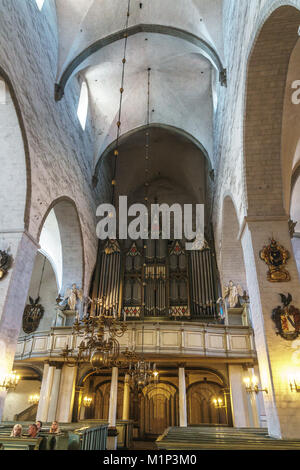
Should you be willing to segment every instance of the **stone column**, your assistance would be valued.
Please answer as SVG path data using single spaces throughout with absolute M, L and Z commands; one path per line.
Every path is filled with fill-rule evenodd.
M 264 217 L 264 219 L 247 218 L 241 233 L 241 239 L 243 248 L 246 273 L 250 299 L 252 322 L 255 334 L 255 341 L 261 378 L 262 387 L 267 389 L 269 393 L 263 393 L 264 402 L 269 433 L 271 437 L 286 439 L 300 439 L 300 403 L 298 394 L 291 392 L 289 385 L 288 375 L 299 369 L 299 363 L 294 355 L 293 342 L 287 341 L 280 336 L 276 334 L 276 328 L 272 318 L 272 310 L 282 303 L 278 293 L 291 293 L 293 297 L 293 303 L 296 307 L 300 308 L 300 289 L 298 272 L 293 253 L 289 231 L 287 217 L 278 217 L 276 218 Z M 290 252 L 291 257 L 286 267 L 291 277 L 291 281 L 280 283 L 270 283 L 267 278 L 268 267 L 260 258 L 259 254 L 263 247 L 268 246 L 271 236 Z
M 110 391 L 109 414 L 109 435 L 107 441 L 107 450 L 115 450 L 117 447 L 117 441 L 116 428 L 117 402 L 118 380 L 118 368 L 113 366 L 112 370 L 111 387 Z
M 43 414 L 44 402 L 45 393 L 47 381 L 48 374 L 49 368 L 49 363 L 47 363 L 44 365 L 42 381 L 40 392 L 40 397 L 37 411 L 36 420 L 41 420 L 42 414 Z
M 75 389 L 75 393 L 73 411 L 73 417 L 72 422 L 76 422 L 80 421 L 82 412 L 83 410 L 83 417 L 84 415 L 83 397 L 83 393 L 84 387 L 80 386 L 76 386 Z
M 256 397 L 257 408 L 259 420 L 259 426 L 262 428 L 266 428 L 267 426 L 266 414 L 264 404 L 263 394 L 259 393 Z M 259 384 L 261 384 L 260 374 L 258 366 L 255 366 L 254 369 L 255 376 L 259 378 Z
M 231 404 L 233 419 L 233 423 L 234 427 L 240 428 L 249 427 L 248 402 L 247 394 L 244 382 L 245 375 L 242 365 L 228 365 L 229 378 L 231 395 Z
M 185 372 L 185 368 L 181 366 L 180 368 L 179 366 L 179 426 L 182 427 L 187 427 L 187 413 L 186 392 L 186 387 Z
M 49 406 L 47 422 L 52 422 L 57 419 L 56 418 L 58 400 L 60 385 L 61 375 L 61 371 L 62 367 L 60 365 L 56 365 L 56 367 L 54 371 L 52 387 Z
M 41 389 L 40 396 L 36 419 L 42 421 L 43 423 L 47 421 L 51 395 L 52 389 L 53 380 L 55 368 L 54 366 L 49 364 L 45 364 L 44 369 Z
M 17 343 L 21 328 L 23 314 L 27 299 L 36 254 L 39 247 L 38 243 L 27 233 L 20 231 L 9 233 L 0 233 L 1 237 L 1 242 L 0 249 L 5 250 L 9 249 L 9 253 L 13 258 L 13 265 L 0 283 L 0 376 L 10 373 L 12 369 Z M 0 394 L 0 420 L 1 422 L 6 393 L 2 391 Z
M 72 416 L 74 400 L 75 390 L 75 386 L 77 371 L 77 367 L 69 367 L 65 364 L 62 369 L 61 376 L 59 395 L 57 410 L 57 420 L 61 423 L 70 423 L 72 420 Z
M 130 389 L 129 378 L 130 380 L 129 374 L 126 374 L 125 376 L 124 385 L 123 404 L 123 408 L 122 419 L 125 420 L 129 420 L 130 404 Z

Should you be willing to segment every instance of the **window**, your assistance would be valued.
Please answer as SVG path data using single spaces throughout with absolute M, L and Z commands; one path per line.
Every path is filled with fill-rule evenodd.
M 44 3 L 45 0 L 36 0 L 36 3 L 40 11 L 42 10 Z
M 4 81 L 0 79 L 0 104 L 6 104 L 6 86 Z
M 81 90 L 79 102 L 78 106 L 77 115 L 83 130 L 85 130 L 87 116 L 88 108 L 88 90 L 86 82 L 83 82 L 81 86 Z

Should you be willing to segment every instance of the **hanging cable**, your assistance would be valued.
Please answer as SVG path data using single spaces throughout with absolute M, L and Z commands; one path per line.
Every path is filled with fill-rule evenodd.
M 117 159 L 119 155 L 119 144 L 121 129 L 121 123 L 122 109 L 124 88 L 125 70 L 126 62 L 126 58 L 128 38 L 128 27 L 129 23 L 130 11 L 131 0 L 128 0 L 127 16 L 124 31 L 124 39 L 125 37 L 124 46 L 124 52 L 122 62 L 121 86 L 120 89 L 120 98 L 118 115 L 117 128 L 117 133 L 116 144 L 114 152 L 113 174 L 112 185 L 112 205 L 114 205 L 115 195 L 116 178 L 117 164 Z
M 40 296 L 40 291 L 42 283 L 43 276 L 45 268 L 46 258 L 43 254 L 44 257 L 43 268 L 42 267 L 41 277 L 39 285 L 37 298 L 41 297 Z
M 145 200 L 148 204 L 149 206 L 149 197 L 150 175 L 150 86 L 151 72 L 151 68 L 148 68 L 148 72 L 147 79 L 148 77 L 147 99 L 147 125 L 145 135 Z

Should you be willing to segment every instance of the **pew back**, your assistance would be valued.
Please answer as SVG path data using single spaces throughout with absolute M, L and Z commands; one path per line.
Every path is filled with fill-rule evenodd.
M 21 437 L 17 438 L 4 435 L 0 435 L 0 449 L 3 450 L 40 450 L 43 440 L 44 439 L 40 437 L 38 438 L 33 438 Z

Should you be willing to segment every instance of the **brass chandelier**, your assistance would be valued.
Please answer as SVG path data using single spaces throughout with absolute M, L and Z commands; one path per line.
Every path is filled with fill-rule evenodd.
M 133 349 L 131 350 L 127 349 L 123 354 L 126 360 L 127 364 L 128 374 L 130 378 L 130 383 L 134 389 L 139 391 L 147 385 L 151 383 L 157 383 L 159 378 L 159 374 L 156 368 L 156 364 L 151 364 L 151 362 L 145 360 L 144 355 L 144 325 L 142 328 L 142 354 L 139 356 Z
M 61 354 L 68 366 L 75 366 L 85 362 L 90 362 L 94 369 L 98 369 L 110 367 L 121 367 L 120 354 L 120 346 L 117 338 L 122 337 L 127 330 L 127 324 L 118 317 L 116 313 L 116 304 L 105 308 L 105 295 L 102 298 L 93 300 L 92 304 L 93 315 L 87 313 L 82 320 L 78 318 L 74 321 L 72 334 L 75 339 L 83 335 L 83 339 L 79 345 L 78 349 L 66 347 Z
M 1 376 L 0 377 L 0 389 L 2 389 L 6 391 L 13 390 L 11 391 L 15 390 L 20 380 L 20 376 L 15 373 L 17 372 L 13 371 L 11 373 Z

